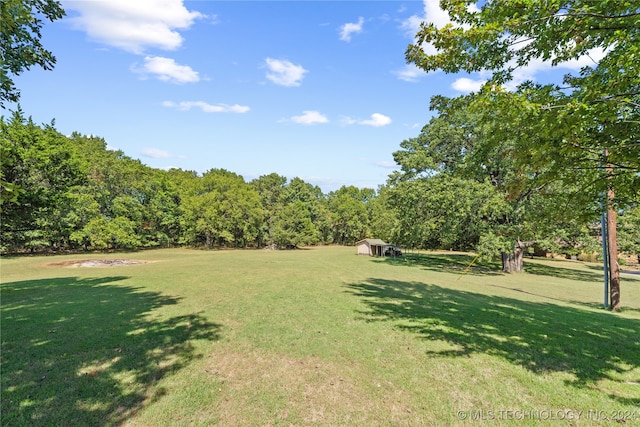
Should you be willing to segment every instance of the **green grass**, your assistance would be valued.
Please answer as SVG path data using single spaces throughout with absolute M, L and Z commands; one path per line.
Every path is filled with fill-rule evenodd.
M 2 426 L 83 425 L 169 426 L 180 425 L 427 425 L 492 424 L 557 425 L 560 417 L 565 425 L 618 425 L 602 418 L 626 416 L 626 425 L 640 425 L 640 277 L 624 276 L 622 284 L 623 313 L 603 311 L 601 273 L 596 265 L 573 261 L 526 260 L 524 274 L 504 275 L 489 266 L 475 266 L 464 272 L 473 257 L 458 253 L 430 253 L 386 259 L 355 256 L 355 248 L 329 247 L 290 251 L 226 251 L 158 250 L 123 254 L 4 258 L 1 266 Z M 103 268 L 68 268 L 60 264 L 86 258 L 125 258 L 152 262 L 145 264 Z M 465 415 L 483 420 L 460 419 Z

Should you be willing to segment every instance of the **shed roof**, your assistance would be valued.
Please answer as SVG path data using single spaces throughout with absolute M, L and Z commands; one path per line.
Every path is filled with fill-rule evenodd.
M 370 239 L 365 239 L 358 242 L 356 243 L 359 244 L 365 242 L 369 244 L 370 245 L 382 246 L 386 246 L 388 244 L 386 243 L 380 239 L 374 239 L 368 238 Z

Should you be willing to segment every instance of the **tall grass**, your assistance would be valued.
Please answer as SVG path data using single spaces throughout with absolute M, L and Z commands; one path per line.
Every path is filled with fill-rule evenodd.
M 107 255 L 10 258 L 2 259 L 2 425 L 124 425 L 137 426 L 204 425 L 454 425 L 478 421 L 537 425 L 546 424 L 603 425 L 624 417 L 627 425 L 640 424 L 640 280 L 630 275 L 623 279 L 622 296 L 625 309 L 621 314 L 603 311 L 601 275 L 597 265 L 565 261 L 527 260 L 525 274 L 505 275 L 488 265 L 465 269 L 474 258 L 464 253 L 432 253 L 389 259 L 355 256 L 355 248 L 329 247 L 290 251 L 219 251 L 163 250 Z M 90 257 L 137 259 L 147 264 L 92 269 L 61 267 L 66 262 Z

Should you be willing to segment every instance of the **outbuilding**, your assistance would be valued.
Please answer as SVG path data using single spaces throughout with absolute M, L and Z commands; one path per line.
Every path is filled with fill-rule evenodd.
M 389 245 L 380 239 L 372 239 L 370 238 L 359 241 L 356 243 L 358 255 L 381 256 L 385 256 L 385 250 Z

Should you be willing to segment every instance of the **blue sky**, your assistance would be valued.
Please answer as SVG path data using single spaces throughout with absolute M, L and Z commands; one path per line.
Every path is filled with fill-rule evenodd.
M 44 44 L 58 59 L 53 72 L 34 68 L 14 80 L 21 93 L 21 108 L 38 123 L 48 123 L 55 118 L 57 129 L 67 135 L 74 131 L 104 137 L 109 146 L 154 168 L 176 167 L 200 172 L 219 167 L 241 174 L 247 181 L 274 172 L 290 178 L 299 177 L 329 192 L 343 185 L 377 188 L 395 167 L 392 156 L 402 140 L 415 137 L 430 118 L 429 101 L 434 94 L 457 96 L 478 87 L 483 75 L 464 76 L 433 73 L 428 75 L 405 63 L 404 52 L 422 20 L 445 24 L 448 16 L 438 9 L 438 1 L 257 1 L 108 0 L 62 1 L 68 17 L 45 25 L 42 35 Z M 520 80 L 542 74 L 549 67 L 538 62 L 522 72 Z

